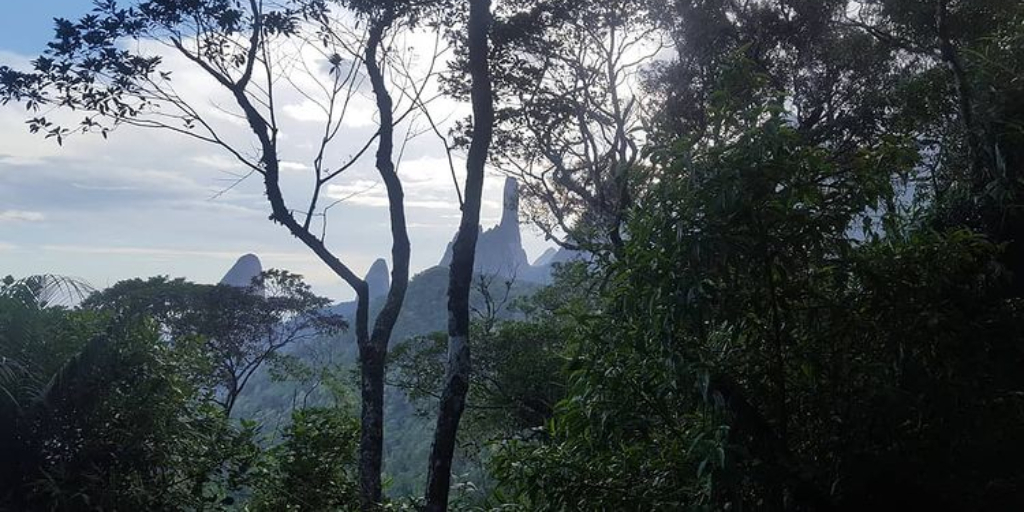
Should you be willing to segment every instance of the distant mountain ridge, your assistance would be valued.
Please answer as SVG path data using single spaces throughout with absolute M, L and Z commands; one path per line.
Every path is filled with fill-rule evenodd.
M 513 281 L 508 293 L 509 300 L 530 295 L 551 281 L 551 271 L 554 264 L 578 258 L 578 253 L 563 249 L 549 248 L 531 264 L 523 247 L 519 214 L 518 186 L 514 179 L 507 179 L 504 184 L 502 217 L 497 226 L 481 231 L 476 250 L 475 273 L 498 277 L 490 281 L 492 296 L 505 296 L 505 281 Z M 385 471 L 394 481 L 388 493 L 393 496 L 413 496 L 422 494 L 421 482 L 425 479 L 423 463 L 432 432 L 430 418 L 417 414 L 415 407 L 401 390 L 388 386 L 385 419 Z M 451 243 L 438 265 L 426 269 L 411 277 L 403 306 L 391 337 L 392 346 L 418 336 L 445 331 L 447 324 L 447 301 L 448 265 L 451 259 Z M 265 369 L 256 374 L 235 408 L 238 417 L 255 418 L 278 428 L 288 422 L 295 398 L 302 392 L 295 383 L 274 381 L 269 371 Z M 288 348 L 283 352 L 309 363 L 329 361 L 336 365 L 355 367 L 358 354 L 353 332 L 349 330 L 324 343 L 309 339 Z M 363 277 L 369 288 L 371 321 L 383 305 L 390 283 L 390 269 L 386 259 L 376 259 Z M 256 254 L 244 254 L 225 274 L 220 283 L 247 287 L 264 268 Z M 331 311 L 352 321 L 356 311 L 356 301 L 344 301 L 330 307 Z M 483 309 L 484 297 L 475 285 L 470 300 L 473 310 Z M 497 313 L 500 318 L 513 319 L 522 317 L 519 312 L 507 308 Z
M 425 480 L 425 464 L 432 434 L 432 418 L 418 413 L 417 408 L 401 389 L 387 385 L 385 402 L 385 452 L 384 471 L 393 482 L 387 493 L 393 497 L 416 496 L 423 494 L 422 484 Z M 445 331 L 447 324 L 447 298 L 448 268 L 434 266 L 419 273 L 410 280 L 404 303 L 391 337 L 391 347 L 423 335 Z M 270 427 L 270 431 L 277 431 L 288 422 L 296 397 L 309 396 L 296 382 L 276 382 L 266 368 L 253 377 L 235 408 L 236 417 L 255 419 Z M 327 340 L 305 340 L 287 348 L 282 352 L 313 366 L 326 364 L 356 369 L 358 353 L 354 332 L 350 329 Z M 526 281 L 516 281 L 508 292 L 509 304 L 516 299 L 534 294 L 542 285 Z M 333 305 L 330 310 L 352 322 L 356 307 L 354 300 Z M 374 295 L 374 287 L 371 283 L 370 317 L 371 322 L 386 300 L 383 294 Z M 473 310 L 485 310 L 483 296 L 475 285 L 469 299 Z M 498 312 L 498 317 L 504 319 L 521 319 L 523 314 L 507 307 Z M 505 295 L 504 283 L 491 282 L 491 295 L 499 298 Z M 317 395 L 301 401 L 308 405 L 325 405 L 324 397 Z
M 519 220 L 519 195 L 516 180 L 505 179 L 501 222 L 489 229 L 481 229 L 476 247 L 475 272 L 500 278 L 489 281 L 490 293 L 496 297 L 503 297 L 507 291 L 510 301 L 533 294 L 550 281 L 553 264 L 581 257 L 578 253 L 550 247 L 531 265 L 522 246 L 522 235 Z M 432 429 L 430 418 L 418 414 L 406 393 L 387 385 L 385 424 L 385 471 L 393 480 L 387 494 L 394 497 L 422 496 L 425 465 Z M 447 325 L 447 268 L 453 257 L 450 243 L 437 265 L 427 268 L 413 276 L 391 337 L 391 346 L 421 336 L 444 331 Z M 240 398 L 236 413 L 239 418 L 258 419 L 278 432 L 288 422 L 297 396 L 310 396 L 294 382 L 275 382 L 268 369 L 262 369 L 253 379 Z M 305 340 L 282 351 L 314 366 L 327 364 L 355 369 L 358 356 L 353 332 L 349 330 L 329 340 Z M 364 278 L 370 291 L 370 322 L 384 303 L 391 281 L 388 261 L 382 258 L 374 261 Z M 227 270 L 220 282 L 225 285 L 248 287 L 264 268 L 258 256 L 246 253 Z M 340 302 L 330 307 L 331 311 L 351 320 L 355 317 L 355 300 Z M 474 310 L 485 309 L 483 296 L 475 285 L 469 299 Z M 506 307 L 497 314 L 505 319 L 520 318 L 522 313 Z M 317 395 L 309 397 L 311 405 L 327 398 Z M 506 291 L 506 282 L 513 282 Z
M 497 282 L 512 281 L 530 288 L 550 283 L 552 267 L 556 264 L 581 258 L 580 253 L 562 248 L 549 248 L 531 264 L 522 243 L 522 236 L 519 215 L 519 194 L 517 181 L 512 178 L 506 178 L 503 189 L 503 209 L 499 224 L 487 230 L 481 230 L 477 243 L 475 261 L 475 273 L 499 278 Z M 436 310 L 440 316 L 427 323 L 431 327 L 422 331 L 416 327 L 409 329 L 410 333 L 417 335 L 443 328 L 445 308 L 436 306 L 444 304 L 447 280 L 441 277 L 447 274 L 446 268 L 451 260 L 452 243 L 450 241 L 438 265 L 424 270 L 411 280 L 410 288 L 417 279 L 416 287 L 438 288 L 427 293 L 434 297 L 427 306 Z M 241 256 L 221 280 L 222 285 L 248 286 L 253 278 L 263 271 L 259 257 L 252 253 Z M 388 292 L 390 284 L 390 272 L 388 262 L 380 257 L 372 263 L 364 278 L 368 285 L 372 310 L 376 310 L 373 305 L 379 303 Z M 348 318 L 354 318 L 357 303 L 352 300 L 340 302 L 330 308 L 333 312 Z M 430 275 L 429 286 L 423 279 Z

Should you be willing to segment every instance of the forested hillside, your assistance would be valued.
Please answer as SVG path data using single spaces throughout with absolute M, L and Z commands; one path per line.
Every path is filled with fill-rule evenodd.
M 653 0 L 365 1 L 103 0 L 82 20 L 58 20 L 50 48 L 27 68 L 0 66 L 0 99 L 27 108 L 28 129 L 51 139 L 132 128 L 194 138 L 223 150 L 260 183 L 270 218 L 357 295 L 342 306 L 314 294 L 302 277 L 280 270 L 261 271 L 248 286 L 204 285 L 162 277 L 124 281 L 99 291 L 60 275 L 7 277 L 0 292 L 0 510 L 228 510 L 703 511 L 1024 510 L 1024 134 L 1024 5 L 1018 0 Z M 411 133 L 440 140 L 458 200 L 458 231 L 440 265 L 412 276 L 406 186 L 418 179 L 399 165 Z M 328 237 L 326 190 L 364 155 L 386 192 L 390 275 L 357 276 L 349 265 L 352 238 Z M 325 129 L 302 173 L 281 166 L 303 148 L 280 121 L 279 90 L 300 85 L 301 62 L 324 94 Z M 170 86 L 175 68 L 146 48 L 157 42 L 212 81 L 236 109 L 237 139 L 221 139 L 218 122 Z M 351 151 L 325 149 L 347 126 L 333 115 L 359 93 L 373 102 L 373 135 Z M 513 176 L 504 194 L 518 206 L 491 230 L 480 226 L 484 182 Z M 503 271 L 524 263 L 519 217 L 558 246 L 520 278 Z M 417 52 L 399 34 L 424 34 L 439 47 L 422 82 L 416 81 Z M 280 52 L 296 41 L 315 49 L 309 60 Z M 444 97 L 456 115 L 430 103 Z M 312 186 L 289 188 L 301 173 Z
M 352 335 L 343 333 L 331 336 L 312 338 L 285 348 L 279 354 L 279 360 L 255 375 L 250 386 L 240 398 L 235 417 L 257 420 L 271 438 L 289 424 L 292 410 L 300 406 L 322 406 L 334 399 L 329 389 L 331 385 L 339 385 L 350 393 L 357 383 L 358 356 Z M 428 403 L 411 401 L 409 395 L 412 390 L 394 386 L 404 381 L 396 372 L 387 391 L 385 434 L 385 472 L 391 480 L 388 491 L 394 497 L 412 497 L 422 492 L 425 470 L 422 464 L 430 444 L 430 420 Z M 410 282 L 405 304 L 395 328 L 395 345 L 405 350 L 416 350 L 430 340 L 429 336 L 445 331 L 445 313 L 436 306 L 444 300 L 447 268 L 435 267 L 414 276 Z M 535 292 L 541 285 L 525 281 L 501 280 L 493 275 L 481 274 L 472 301 L 479 320 L 506 321 L 525 316 L 514 307 L 519 301 Z M 471 453 L 465 453 L 469 457 L 460 463 L 461 472 L 475 472 L 474 477 L 481 477 L 476 467 L 481 462 Z M 352 311 L 355 307 L 348 302 L 332 307 L 332 311 Z M 379 311 L 382 300 L 372 302 L 371 313 Z M 485 282 L 488 290 L 486 298 L 481 291 Z M 493 309 L 493 314 L 486 313 L 489 303 Z M 442 359 L 434 359 L 431 363 L 438 364 Z

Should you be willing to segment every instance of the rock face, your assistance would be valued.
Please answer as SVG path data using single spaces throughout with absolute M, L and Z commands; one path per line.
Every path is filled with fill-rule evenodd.
M 371 299 L 386 295 L 389 289 L 390 281 L 389 270 L 387 262 L 383 259 L 379 258 L 373 262 L 364 279 L 367 283 L 369 290 L 369 296 Z
M 559 247 L 556 252 L 552 254 L 550 258 L 544 265 L 549 266 L 559 263 L 573 262 L 576 261 L 585 261 L 589 262 L 593 260 L 584 252 L 572 250 L 561 247 Z
M 552 247 L 550 247 L 544 251 L 532 264 L 532 266 L 538 266 L 536 267 L 546 266 L 550 265 L 555 257 L 559 253 L 559 249 Z
M 538 283 L 547 284 L 553 280 L 552 273 L 556 264 L 561 264 L 576 261 L 588 261 L 588 257 L 584 253 L 559 247 L 559 248 L 549 248 L 539 257 L 524 271 L 517 275 L 517 279 Z
M 504 186 L 502 218 L 498 225 L 480 233 L 477 241 L 474 270 L 478 273 L 502 276 L 508 278 L 516 276 L 530 267 L 527 256 L 523 248 L 518 213 L 519 199 L 517 181 L 512 178 L 506 178 Z M 441 262 L 440 266 L 449 266 L 452 256 L 452 243 L 449 243 Z
M 241 256 L 220 281 L 220 284 L 224 284 L 239 287 L 247 287 L 251 285 L 253 279 L 260 274 L 263 270 L 260 260 L 256 255 L 250 253 Z

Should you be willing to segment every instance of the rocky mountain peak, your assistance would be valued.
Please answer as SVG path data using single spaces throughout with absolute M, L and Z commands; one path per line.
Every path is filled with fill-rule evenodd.
M 550 265 L 558 253 L 558 249 L 553 247 L 549 247 L 531 264 L 534 266 L 545 266 Z
M 254 254 L 249 253 L 241 256 L 222 278 L 219 283 L 222 284 L 239 287 L 247 287 L 251 285 L 253 278 L 257 277 L 263 270 L 260 259 Z
M 477 242 L 474 270 L 479 273 L 500 275 L 506 277 L 515 276 L 520 270 L 529 267 L 529 262 L 522 244 L 519 216 L 519 198 L 517 181 L 510 177 L 505 180 L 503 192 L 503 207 L 501 221 L 497 226 L 481 232 Z M 449 265 L 452 257 L 452 243 L 449 244 L 439 265 L 445 266 Z
M 506 177 L 503 190 L 503 208 L 501 220 L 499 226 L 503 226 L 514 227 L 516 234 L 519 234 L 519 194 L 517 181 L 514 178 Z
M 380 296 L 386 295 L 389 289 L 390 283 L 389 268 L 386 260 L 379 258 L 373 262 L 364 279 L 367 283 L 369 290 L 369 295 L 371 299 Z

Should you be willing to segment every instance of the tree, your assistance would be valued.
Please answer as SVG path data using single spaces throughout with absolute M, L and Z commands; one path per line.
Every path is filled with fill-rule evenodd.
M 453 246 L 449 273 L 448 296 L 448 358 L 443 389 L 439 405 L 436 427 L 429 460 L 425 499 L 427 511 L 436 512 L 447 510 L 451 473 L 451 466 L 460 419 L 464 408 L 470 373 L 470 310 L 469 299 L 473 274 L 476 243 L 478 236 L 484 172 L 493 133 L 494 115 L 494 99 L 489 70 L 489 37 L 492 19 L 489 0 L 470 0 L 466 43 L 473 115 L 472 136 L 467 157 L 465 189 L 461 206 L 462 212 L 459 228 Z
M 498 106 L 493 163 L 519 181 L 531 220 L 550 238 L 563 247 L 601 252 L 621 244 L 621 228 L 634 191 L 651 178 L 643 176 L 644 159 L 641 151 L 651 109 L 642 93 L 642 73 L 655 62 L 654 57 L 665 47 L 659 28 L 651 21 L 643 2 L 627 0 L 610 2 L 510 2 L 498 7 L 492 68 L 500 102 Z
M 8 298 L 6 293 L 19 285 L 12 281 L 0 298 L 0 385 L 5 390 L 0 423 L 0 445 L 6 453 L 0 495 L 0 507 L 16 510 L 41 509 L 160 509 L 181 507 L 217 509 L 229 495 L 243 487 L 247 470 L 259 455 L 252 426 L 233 426 L 220 407 L 209 401 L 205 389 L 208 358 L 200 345 L 183 338 L 171 344 L 161 337 L 155 324 L 145 319 L 126 320 L 96 310 L 67 308 Z
M 17 279 L 7 275 L 0 283 L 0 447 L 10 458 L 0 469 L 0 503 L 23 501 L 19 486 L 25 483 L 25 467 L 31 455 L 23 435 L 23 425 L 51 378 L 68 359 L 74 356 L 89 339 L 101 332 L 101 327 L 94 317 L 70 313 L 58 303 L 80 298 L 78 291 L 88 289 L 87 284 L 59 276 L 41 275 Z
M 272 4 L 259 1 L 205 0 L 185 3 L 168 0 L 144 0 L 125 8 L 111 0 L 100 0 L 93 13 L 76 22 L 58 19 L 56 37 L 46 54 L 34 61 L 31 73 L 0 67 L 0 95 L 6 101 L 19 101 L 36 111 L 42 105 L 65 106 L 87 114 L 77 128 L 68 128 L 42 116 L 31 119 L 30 129 L 60 141 L 77 131 L 107 132 L 120 125 L 168 130 L 223 149 L 246 170 L 239 179 L 255 174 L 262 178 L 273 222 L 282 225 L 356 292 L 358 304 L 354 324 L 362 370 L 362 412 L 360 469 L 364 509 L 380 502 L 384 362 L 388 341 L 407 288 L 410 250 L 405 219 L 403 189 L 394 164 L 394 127 L 422 108 L 424 84 L 434 76 L 433 66 L 420 78 L 403 67 L 406 61 L 393 55 L 386 40 L 391 31 L 416 21 L 420 6 L 414 2 L 356 2 L 294 1 Z M 339 200 L 325 205 L 324 188 L 351 167 L 377 141 L 376 168 L 387 190 L 392 242 L 392 276 L 385 306 L 370 328 L 367 284 L 330 249 L 326 241 L 327 213 Z M 310 163 L 312 184 L 307 206 L 291 207 L 282 188 L 281 163 L 287 151 L 279 136 L 283 127 L 276 108 L 284 90 L 312 99 L 324 112 L 323 136 Z M 207 74 L 235 108 L 233 115 L 245 121 L 250 135 L 238 142 L 193 99 L 181 96 L 173 86 L 171 72 L 163 68 L 161 56 L 139 44 L 127 49 L 119 43 L 126 39 L 161 44 Z M 359 67 L 365 68 L 378 109 L 378 130 L 356 150 L 350 159 L 331 165 L 329 149 L 336 146 L 349 101 L 362 83 Z M 314 53 L 313 68 L 328 64 L 328 79 L 309 92 L 288 75 L 298 68 L 311 69 L 307 50 Z M 385 78 L 410 89 L 401 96 L 405 106 L 394 103 Z M 365 24 L 342 25 L 348 18 L 333 9 L 348 10 Z M 287 41 L 298 42 L 298 53 L 289 56 Z M 384 62 L 400 72 L 385 77 Z M 317 217 L 323 221 L 320 230 L 312 223 Z
M 355 455 L 358 437 L 358 423 L 342 407 L 327 407 L 299 409 L 293 412 L 292 421 L 285 430 L 283 442 L 272 449 L 272 463 L 258 483 L 252 510 L 267 511 L 293 511 L 355 510 L 358 492 Z
M 1018 81 L 1008 78 L 1021 67 L 1019 21 L 1024 15 L 1019 2 L 993 0 L 965 3 L 942 1 L 919 4 L 894 0 L 869 3 L 848 21 L 885 45 L 926 62 L 912 91 L 920 97 L 910 103 L 932 157 L 927 175 L 932 189 L 931 195 L 940 206 L 934 214 L 938 226 L 967 224 L 1009 245 L 1003 259 L 1017 277 L 1013 293 L 1020 295 L 1024 289 L 1019 264 L 1023 254 L 1024 222 L 1011 205 L 1019 203 L 1023 192 L 1018 178 L 1024 159 L 1021 153 L 1019 120 L 1024 116 L 1020 104 L 1021 89 Z
M 293 275 L 271 270 L 256 282 L 285 284 L 292 294 L 273 293 L 274 285 L 255 288 L 271 294 L 267 297 L 236 288 L 237 294 L 222 294 L 232 287 L 204 286 L 161 278 L 125 281 L 92 296 L 75 308 L 41 304 L 41 297 L 57 300 L 60 296 L 36 284 L 70 280 L 47 276 L 5 280 L 0 289 L 0 447 L 6 453 L 0 483 L 0 508 L 15 510 L 173 509 L 218 510 L 293 510 L 358 509 L 357 453 L 358 421 L 339 400 L 347 390 L 332 381 L 335 403 L 329 407 L 293 410 L 294 421 L 281 440 L 260 437 L 261 424 L 229 416 L 223 400 L 224 356 L 232 348 L 227 339 L 253 333 L 236 321 L 261 321 L 268 307 L 244 301 L 247 296 L 270 302 L 293 302 L 296 292 L 308 292 Z M 213 341 L 205 338 L 213 327 L 221 337 Z M 301 323 L 303 319 L 294 316 L 288 322 Z M 245 304 L 219 302 L 241 299 Z M 241 308 L 253 306 L 247 315 Z
M 1018 295 L 1011 291 L 1005 248 L 961 218 L 935 222 L 946 206 L 940 199 L 912 204 L 899 186 L 906 176 L 919 176 L 936 161 L 928 147 L 959 153 L 957 135 L 928 141 L 923 134 L 956 118 L 955 93 L 931 82 L 948 72 L 925 59 L 917 60 L 843 21 L 845 4 L 782 2 L 676 2 L 681 20 L 672 19 L 681 59 L 666 68 L 659 92 L 667 99 L 650 158 L 660 178 L 629 209 L 622 257 L 593 265 L 604 298 L 570 342 L 569 389 L 542 437 L 507 444 L 497 459 L 498 476 L 522 507 L 544 510 L 675 510 L 684 509 L 851 510 L 926 507 L 977 510 L 1020 507 L 1020 470 L 1001 462 L 1021 450 L 1015 400 L 1007 398 L 1024 385 L 1014 371 L 1020 358 Z M 970 168 L 970 159 L 956 158 L 942 163 L 953 176 Z M 1002 51 L 1013 47 L 1008 28 L 999 28 Z M 1016 61 L 984 44 L 1003 67 Z M 858 87 L 868 77 L 895 90 Z M 997 96 L 1017 85 L 987 88 Z M 1016 141 L 1017 132 L 1006 130 L 1003 141 Z M 996 104 L 1014 105 L 1006 96 Z
M 242 288 L 226 285 L 198 285 L 181 279 L 169 280 L 163 277 L 123 281 L 88 298 L 83 306 L 127 316 L 150 317 L 157 321 L 165 335 L 173 340 L 199 337 L 213 364 L 213 389 L 227 416 L 231 415 L 234 405 L 251 378 L 265 363 L 274 358 L 286 347 L 305 341 L 335 334 L 348 326 L 343 320 L 326 309 L 331 303 L 328 299 L 314 295 L 299 276 L 281 270 L 268 270 L 255 277 L 250 287 Z
M 833 159 L 851 158 L 859 147 L 887 134 L 914 139 L 922 159 L 913 174 L 913 194 L 937 206 L 931 213 L 937 229 L 967 224 L 1011 245 L 1005 255 L 1006 264 L 1015 267 L 1020 260 L 1015 209 L 1005 209 L 1021 193 L 1013 177 L 1021 165 L 1016 150 L 1020 130 L 1014 127 L 1020 113 L 1018 83 L 1011 80 L 990 81 L 992 76 L 1018 69 L 1016 24 L 1021 15 L 1019 2 L 996 0 L 973 2 L 919 2 L 896 0 L 857 2 L 840 0 L 821 2 L 656 2 L 656 13 L 672 33 L 679 58 L 664 66 L 653 84 L 657 100 L 665 106 L 659 117 L 655 137 L 666 143 L 678 137 L 724 138 L 710 131 L 709 118 L 726 98 L 734 105 L 762 105 L 778 94 L 793 106 L 793 122 L 811 140 L 835 148 Z M 740 60 L 758 80 L 735 84 L 726 91 L 719 86 Z
M 470 388 L 467 394 L 466 417 L 460 430 L 460 446 L 472 445 L 481 448 L 492 442 L 520 435 L 532 429 L 541 427 L 552 414 L 554 404 L 561 398 L 564 386 L 560 372 L 565 341 L 573 325 L 572 316 L 583 311 L 585 289 L 574 288 L 579 282 L 576 278 L 577 265 L 567 265 L 556 270 L 556 282 L 527 296 L 511 299 L 508 293 L 513 283 L 496 283 L 481 275 L 475 283 L 483 304 L 474 309 L 475 317 L 471 326 L 474 343 L 474 363 L 470 376 Z M 446 338 L 441 332 L 411 338 L 400 344 L 392 351 L 389 367 L 393 385 L 405 390 L 411 399 L 432 405 L 438 399 L 445 371 Z
M 712 508 L 786 510 L 857 510 L 922 506 L 972 509 L 1011 508 L 1020 504 L 1019 470 L 997 461 L 1023 448 L 1013 432 L 1020 430 L 1006 393 L 1024 386 L 1014 370 L 1023 354 L 1016 333 L 1022 321 L 1015 302 L 1002 298 L 1006 281 L 997 246 L 970 231 L 935 232 L 924 226 L 874 233 L 859 241 L 851 229 L 867 205 L 892 192 L 883 170 L 911 166 L 906 147 L 866 149 L 862 169 L 840 168 L 826 158 L 829 149 L 809 145 L 779 117 L 756 123 L 734 144 L 678 154 L 665 172 L 672 175 L 641 200 L 644 209 L 632 214 L 622 258 L 602 269 L 595 279 L 608 281 L 603 305 L 582 324 L 570 343 L 569 389 L 543 436 L 506 444 L 496 463 L 506 493 L 535 510 L 668 510 Z

